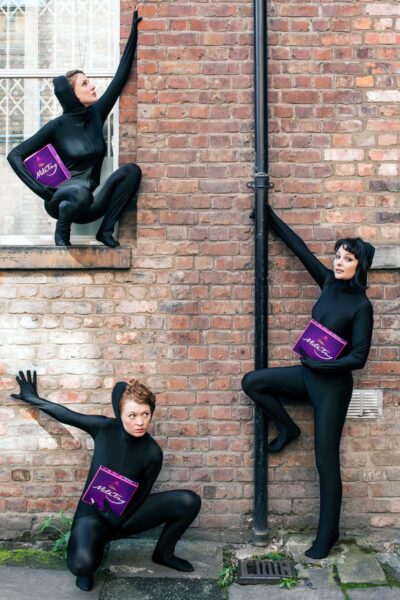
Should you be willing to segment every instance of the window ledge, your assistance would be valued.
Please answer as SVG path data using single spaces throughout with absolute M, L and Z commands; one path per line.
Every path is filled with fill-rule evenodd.
M 54 246 L 0 246 L 0 270 L 57 270 L 64 269 L 68 270 L 107 269 L 129 269 L 131 265 L 131 247 L 121 246 L 114 249 L 103 246 L 73 246 L 65 248 Z

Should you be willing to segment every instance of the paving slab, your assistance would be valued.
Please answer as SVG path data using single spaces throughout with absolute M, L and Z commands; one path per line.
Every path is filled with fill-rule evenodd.
M 313 543 L 315 535 L 307 534 L 296 534 L 298 535 L 293 535 L 288 538 L 285 544 L 285 551 L 289 553 L 295 562 L 305 564 L 329 567 L 335 564 L 338 560 L 340 561 L 347 553 L 348 545 L 340 542 L 336 543 L 327 557 L 323 559 L 314 559 L 307 557 L 304 553 Z
M 350 600 L 400 600 L 400 589 L 392 587 L 386 586 L 388 587 L 378 586 L 380 587 L 360 588 L 348 589 L 347 593 Z
M 295 598 L 297 600 L 344 600 L 345 596 L 341 590 L 334 581 L 332 572 L 329 568 L 312 569 L 297 567 L 298 575 L 302 578 L 300 584 L 291 589 L 280 588 L 279 585 L 241 585 L 235 584 L 229 588 L 229 600 L 292 600 Z
M 182 573 L 154 563 L 151 558 L 157 540 L 139 539 L 126 539 L 113 542 L 110 547 L 104 567 L 119 577 L 147 577 L 151 578 L 158 577 L 163 578 L 178 579 L 182 578 Z M 223 545 L 214 542 L 182 540 L 177 544 L 175 551 L 176 555 L 190 561 L 195 569 L 193 573 L 188 573 L 184 578 L 195 579 L 216 579 L 222 566 L 223 552 Z
M 318 590 L 310 590 L 298 587 L 290 589 L 286 589 L 271 585 L 247 586 L 240 586 L 236 584 L 229 588 L 228 600 L 305 600 L 343 600 L 346 598 L 339 588 L 330 592 L 322 593 Z
M 322 594 L 332 593 L 337 590 L 341 591 L 338 587 L 338 585 L 335 580 L 332 568 L 328 567 L 315 568 L 298 565 L 296 567 L 297 573 L 302 582 L 302 586 L 307 588 L 309 590 L 317 590 Z
M 347 562 L 349 555 L 353 553 L 353 547 L 360 552 L 364 552 L 354 544 L 348 542 L 339 542 L 335 544 L 328 557 L 316 560 L 308 557 L 304 555 L 305 550 L 310 546 L 313 540 L 313 536 L 305 534 L 296 534 L 287 538 L 284 547 L 281 551 L 289 553 L 295 562 L 304 564 L 330 567 L 337 564 L 343 564 Z M 387 552 L 385 553 L 376 553 L 375 556 L 379 563 L 390 566 L 395 575 L 400 576 L 400 555 L 396 552 Z M 382 574 L 379 570 L 379 578 L 373 581 L 385 583 L 385 579 L 382 579 Z M 367 552 L 362 555 L 374 556 Z M 367 578 L 366 583 L 372 580 Z
M 102 589 L 101 600 L 213 600 L 223 600 L 222 591 L 212 579 L 205 580 L 181 579 L 173 578 L 151 579 L 147 577 L 136 577 L 134 578 L 121 578 L 108 581 Z
M 60 600 L 82 600 L 83 596 L 89 600 L 98 600 L 100 597 L 100 591 L 105 578 L 100 575 L 96 576 L 94 588 L 89 592 L 83 593 L 75 584 L 75 577 L 66 571 L 42 569 L 33 569 L 21 567 L 0 567 L 0 596 L 1 600 L 41 600 L 46 599 L 51 600 L 55 599 Z
M 386 583 L 386 577 L 375 555 L 360 550 L 355 544 L 347 545 L 347 551 L 344 557 L 340 560 L 335 561 L 339 577 L 342 583 Z
M 267 544 L 261 545 L 257 545 L 250 543 L 242 544 L 234 549 L 234 554 L 238 560 L 245 559 L 270 553 L 288 554 L 287 553 L 284 542 L 282 538 L 273 538 Z
M 400 579 L 400 557 L 397 553 L 391 552 L 392 553 L 377 553 L 376 556 L 377 560 L 382 564 L 389 566 L 393 572 L 396 577 Z
M 307 558 L 303 553 L 311 546 L 315 536 L 311 535 L 293 535 L 288 538 L 285 543 L 285 551 L 289 552 L 295 562 L 305 562 Z

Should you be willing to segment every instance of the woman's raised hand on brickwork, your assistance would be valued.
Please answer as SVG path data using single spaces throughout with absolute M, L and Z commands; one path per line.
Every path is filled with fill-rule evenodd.
M 19 371 L 19 375 L 16 376 L 16 380 L 20 388 L 19 394 L 11 394 L 12 397 L 21 400 L 29 401 L 33 398 L 39 398 L 37 391 L 37 375 L 36 371 L 33 371 L 33 378 L 30 370 L 28 370 L 25 377 L 24 371 Z
M 137 26 L 140 22 L 142 19 L 143 18 L 138 16 L 138 10 L 136 6 L 133 13 L 132 26 Z

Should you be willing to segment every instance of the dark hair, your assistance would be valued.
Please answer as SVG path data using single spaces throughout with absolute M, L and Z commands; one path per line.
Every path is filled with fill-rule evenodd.
M 76 75 L 81 74 L 79 73 L 85 74 L 82 70 L 78 69 L 73 69 L 75 70 L 71 70 L 66 73 L 65 76 L 69 81 L 73 89 L 75 84 Z
M 364 242 L 361 238 L 357 237 L 358 238 L 344 238 L 337 241 L 334 248 L 335 252 L 342 246 L 346 250 L 355 256 L 358 261 L 356 272 L 349 285 L 360 288 L 364 290 L 367 288 L 367 273 L 371 266 L 375 250 L 373 246 L 367 242 Z
M 121 412 L 126 401 L 131 399 L 140 404 L 147 404 L 150 409 L 152 415 L 155 409 L 156 399 L 155 395 L 148 388 L 142 384 L 136 379 L 132 379 L 128 381 L 119 403 L 119 407 Z

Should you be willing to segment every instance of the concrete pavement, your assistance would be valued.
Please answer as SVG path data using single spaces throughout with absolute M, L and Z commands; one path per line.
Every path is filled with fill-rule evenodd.
M 275 550 L 286 553 L 292 557 L 299 577 L 299 584 L 291 589 L 281 588 L 277 585 L 239 585 L 235 582 L 224 592 L 217 584 L 217 577 L 223 563 L 223 545 L 212 542 L 182 540 L 177 547 L 177 554 L 192 561 L 196 569 L 192 574 L 183 574 L 152 563 L 151 556 L 155 541 L 144 538 L 119 541 L 112 544 L 106 560 L 96 577 L 94 589 L 89 593 L 80 591 L 75 585 L 75 578 L 64 568 L 44 568 L 0 563 L 0 600 L 75 600 L 85 598 L 96 600 L 292 600 L 400 600 L 400 556 L 396 552 L 376 553 L 360 548 L 354 543 L 337 544 L 330 557 L 319 561 L 307 560 L 303 553 L 310 543 L 309 536 L 288 536 L 286 540 L 263 547 L 256 547 L 251 545 L 229 546 L 230 553 L 238 559 L 259 556 Z

